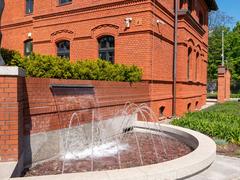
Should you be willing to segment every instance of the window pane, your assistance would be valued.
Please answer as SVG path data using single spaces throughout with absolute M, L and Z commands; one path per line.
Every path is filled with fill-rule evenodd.
M 107 59 L 106 52 L 99 52 L 99 58 L 105 60 Z
M 100 48 L 107 48 L 107 39 L 106 38 L 102 38 L 100 41 Z
M 188 0 L 188 9 L 191 13 L 193 9 L 193 0 Z
M 25 56 L 29 56 L 32 52 L 33 51 L 32 40 L 28 40 L 30 41 L 25 41 L 24 44 L 24 54 Z
M 113 37 L 109 37 L 108 41 L 109 39 L 109 47 L 114 47 L 114 38 Z
M 109 52 L 108 55 L 108 60 L 112 62 L 113 64 L 114 62 L 114 52 L 112 51 L 113 52 Z
M 28 14 L 33 13 L 34 1 L 32 0 L 26 0 L 26 14 Z
M 66 58 L 70 58 L 70 42 L 66 40 L 62 41 L 61 41 L 56 44 L 57 46 L 57 56 Z
M 59 0 L 59 4 L 63 4 L 68 3 L 73 1 L 71 0 Z

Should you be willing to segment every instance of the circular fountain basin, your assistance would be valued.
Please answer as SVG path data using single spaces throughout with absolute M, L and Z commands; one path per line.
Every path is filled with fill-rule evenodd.
M 183 128 L 169 125 L 163 125 L 163 123 L 160 127 L 161 132 L 163 132 L 177 138 L 178 139 L 193 149 L 195 149 L 190 153 L 181 157 L 173 160 L 155 164 L 141 166 L 129 168 L 102 171 L 98 171 L 81 173 L 76 173 L 56 175 L 45 176 L 29 177 L 23 177 L 27 179 L 29 178 L 33 180 L 49 179 L 50 180 L 73 179 L 96 180 L 96 179 L 103 180 L 134 180 L 137 178 L 138 180 L 155 179 L 176 179 L 185 178 L 193 175 L 209 167 L 214 160 L 216 155 L 216 146 L 213 140 L 206 136 L 198 132 Z M 139 121 L 135 121 L 135 128 L 143 132 L 155 131 L 157 135 L 156 127 L 155 123 L 147 123 Z

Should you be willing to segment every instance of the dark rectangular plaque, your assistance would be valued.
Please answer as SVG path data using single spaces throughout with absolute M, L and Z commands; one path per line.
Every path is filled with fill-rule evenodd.
M 59 96 L 65 96 L 70 95 L 68 96 L 75 95 L 93 95 L 94 93 L 94 86 L 92 85 L 72 85 L 66 84 L 68 85 L 62 84 L 51 84 L 50 87 L 54 95 Z

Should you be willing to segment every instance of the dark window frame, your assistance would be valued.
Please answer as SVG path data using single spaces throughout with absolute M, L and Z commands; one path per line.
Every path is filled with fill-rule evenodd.
M 165 106 L 161 106 L 159 109 L 159 117 L 163 117 L 164 116 L 164 112 L 166 108 Z
M 188 54 L 187 67 L 187 79 L 190 80 L 190 73 L 191 65 L 192 53 L 193 51 L 191 47 L 189 47 L 188 50 Z
M 200 54 L 198 51 L 196 54 L 195 70 L 195 80 L 198 80 L 198 67 Z
M 194 0 L 188 0 L 188 11 L 191 13 L 192 12 L 194 8 L 193 9 L 194 4 Z
M 110 35 L 106 35 L 104 36 L 100 36 L 102 37 L 98 38 L 98 48 L 99 58 L 105 60 L 110 61 L 112 63 L 116 62 L 115 61 L 115 37 Z M 105 43 L 106 46 L 105 47 L 101 46 Z M 105 58 L 104 59 L 102 54 L 105 54 Z
M 31 39 L 27 39 L 29 40 L 24 41 L 24 56 L 30 56 L 32 54 L 33 50 L 33 40 Z M 30 50 L 27 49 L 28 47 L 29 49 Z
M 181 10 L 186 2 L 186 0 L 180 0 L 180 5 L 179 6 Z
M 60 40 L 56 42 L 56 47 L 57 55 L 58 57 L 70 59 L 71 45 L 70 41 L 65 39 L 64 40 Z M 63 46 L 66 46 L 66 50 L 64 47 L 63 49 Z M 64 45 L 64 43 L 68 43 L 66 44 Z M 61 46 L 62 46 L 62 48 L 60 47 Z
M 72 2 L 72 0 L 58 0 L 58 4 L 61 5 L 71 4 Z
M 32 14 L 34 10 L 34 0 L 25 0 L 25 13 L 28 14 Z
M 204 25 L 205 22 L 203 21 L 205 21 L 203 13 L 200 11 L 199 14 L 199 23 L 200 25 Z

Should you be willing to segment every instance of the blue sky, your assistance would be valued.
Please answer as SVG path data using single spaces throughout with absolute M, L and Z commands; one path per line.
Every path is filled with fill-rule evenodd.
M 224 12 L 228 15 L 234 17 L 236 21 L 240 21 L 240 0 L 216 0 L 219 7 L 219 11 L 220 10 Z

